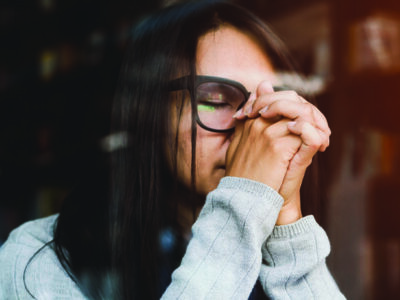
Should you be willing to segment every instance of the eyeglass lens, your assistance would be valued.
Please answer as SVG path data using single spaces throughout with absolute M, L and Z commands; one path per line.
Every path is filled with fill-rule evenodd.
M 232 118 L 235 113 L 246 100 L 247 100 L 245 95 L 239 88 L 229 84 L 214 82 L 208 82 L 198 85 L 196 92 L 196 97 L 198 116 L 201 123 L 210 128 L 220 130 L 229 129 L 234 127 L 235 120 Z

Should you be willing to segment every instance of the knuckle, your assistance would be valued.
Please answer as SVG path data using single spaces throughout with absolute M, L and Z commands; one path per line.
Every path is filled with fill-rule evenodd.
M 308 143 L 309 148 L 314 151 L 317 151 L 323 144 L 324 146 L 324 140 L 320 137 L 315 137 L 315 138 L 311 140 L 312 141 Z
M 314 107 L 313 105 L 309 103 L 305 103 L 304 106 L 304 113 L 307 115 L 312 117 L 314 112 Z
M 289 98 L 293 98 L 293 100 L 298 100 L 299 95 L 298 95 L 296 91 L 292 90 L 288 91 L 287 90 L 287 95 Z
M 307 146 L 314 152 L 315 152 L 321 147 L 321 143 L 315 142 L 312 143 Z
M 308 101 L 303 97 L 300 95 L 298 95 L 298 98 L 299 102 L 304 103 L 310 103 L 310 101 Z
M 270 126 L 266 128 L 263 131 L 263 137 L 269 140 L 272 140 L 274 135 L 274 127 L 272 126 Z
M 330 140 L 329 135 L 322 135 L 321 138 L 321 144 L 327 146 L 325 147 L 329 146 L 330 142 Z
M 281 153 L 282 153 L 283 145 L 283 143 L 278 139 L 273 139 L 275 140 L 271 140 L 269 144 L 271 152 L 276 154 Z
M 264 125 L 261 118 L 258 118 L 254 120 L 251 125 L 251 130 L 254 132 L 259 133 L 265 129 L 265 123 Z
M 329 147 L 330 143 L 329 139 L 325 144 L 325 146 L 324 144 L 325 148 Z

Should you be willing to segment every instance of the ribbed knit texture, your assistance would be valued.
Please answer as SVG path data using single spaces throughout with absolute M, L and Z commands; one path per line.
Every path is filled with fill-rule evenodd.
M 259 277 L 267 294 L 273 299 L 344 299 L 325 265 L 325 259 L 329 252 L 329 243 L 324 231 L 310 215 L 291 225 L 274 227 L 283 200 L 277 192 L 260 183 L 240 178 L 226 177 L 221 180 L 217 189 L 210 193 L 197 221 L 192 228 L 193 235 L 180 267 L 172 274 L 172 281 L 162 298 L 167 299 L 247 299 L 258 277 Z M 28 261 L 37 250 L 52 238 L 52 228 L 57 215 L 24 224 L 12 232 L 9 238 L 0 250 L 0 299 L 32 299 L 24 285 L 23 274 Z M 53 251 L 48 247 L 33 259 L 26 272 L 25 281 L 30 292 L 38 299 L 85 299 L 74 282 L 70 279 L 62 268 Z
M 261 264 L 261 246 L 265 239 L 272 231 L 283 200 L 275 191 L 260 183 L 239 178 L 227 177 L 222 179 L 217 189 L 210 193 L 198 219 L 192 229 L 193 236 L 181 265 L 172 275 L 172 283 L 162 298 L 166 299 L 247 299 L 258 277 Z
M 328 270 L 325 261 L 330 251 L 330 246 L 329 241 L 324 231 L 316 222 L 313 216 L 307 216 L 292 224 L 275 227 L 272 233 L 263 246 L 262 250 L 263 258 L 263 263 L 260 273 L 260 280 L 265 291 L 268 296 L 273 299 L 346 299 L 340 292 L 334 280 Z

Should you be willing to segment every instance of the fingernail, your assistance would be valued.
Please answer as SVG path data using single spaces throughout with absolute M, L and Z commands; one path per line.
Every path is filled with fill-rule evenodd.
M 259 114 L 265 113 L 269 108 L 269 106 L 265 106 L 264 108 L 259 111 Z
M 287 123 L 287 126 L 292 128 L 296 125 L 296 121 L 291 121 Z
M 244 111 L 245 116 L 246 115 L 249 115 L 252 111 L 252 103 L 247 106 L 246 107 Z
M 253 91 L 250 95 L 248 100 L 246 104 L 245 105 L 244 110 L 244 114 L 247 115 L 251 113 L 252 113 L 253 105 L 254 101 L 255 103 L 256 97 L 256 95 Z
M 243 113 L 243 108 L 240 108 L 233 116 L 233 118 L 236 118 L 242 115 Z
M 253 92 L 251 92 L 249 97 L 248 102 L 253 103 L 256 99 L 256 94 Z

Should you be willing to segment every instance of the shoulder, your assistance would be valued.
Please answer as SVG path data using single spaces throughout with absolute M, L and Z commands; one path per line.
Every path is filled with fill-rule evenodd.
M 58 216 L 57 214 L 49 217 L 39 219 L 27 222 L 12 231 L 5 243 L 0 249 L 0 261 L 2 266 L 7 266 L 8 269 L 17 267 L 18 262 L 30 257 L 47 243 L 53 239 L 53 228 Z
M 14 244 L 14 243 L 28 247 L 34 248 L 43 246 L 46 243 L 53 239 L 53 228 L 56 221 L 58 217 L 58 214 L 51 216 L 27 222 L 15 229 L 11 232 L 9 237 L 5 244 Z
M 12 299 L 17 298 L 30 299 L 32 294 L 38 299 L 50 299 L 59 296 L 55 293 L 68 291 L 66 296 L 74 296 L 74 291 L 77 291 L 75 284 L 66 273 L 60 264 L 54 252 L 50 246 L 45 246 L 48 242 L 52 241 L 54 224 L 56 223 L 58 215 L 52 215 L 52 216 L 32 221 L 25 223 L 12 231 L 8 239 L 0 249 L 0 264 L 2 268 L 0 275 L 0 299 Z

